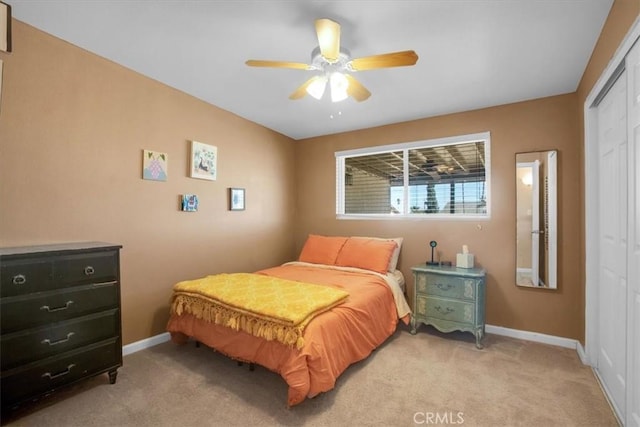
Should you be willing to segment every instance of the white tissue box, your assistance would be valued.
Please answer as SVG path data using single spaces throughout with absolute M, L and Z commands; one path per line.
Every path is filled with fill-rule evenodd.
M 457 253 L 456 267 L 463 268 L 473 268 L 474 266 L 474 256 L 475 255 L 471 254 Z

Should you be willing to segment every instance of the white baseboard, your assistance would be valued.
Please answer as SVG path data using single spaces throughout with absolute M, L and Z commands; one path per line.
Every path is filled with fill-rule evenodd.
M 621 413 L 618 407 L 615 403 L 611 396 L 610 392 L 604 381 L 603 381 L 599 371 L 596 369 L 592 368 L 592 371 L 596 379 L 598 384 L 606 399 L 611 409 L 615 416 L 619 426 L 624 426 L 624 423 L 620 420 L 622 420 Z
M 154 336 L 123 346 L 123 356 L 124 356 L 146 349 L 162 343 L 166 342 L 170 340 L 170 334 L 167 332 Z
M 583 348 L 579 341 L 572 339 L 543 334 L 534 332 L 519 330 L 497 326 L 487 324 L 485 327 L 486 332 L 494 334 L 536 342 L 568 348 L 576 350 L 581 361 L 585 364 L 587 359 Z M 154 346 L 166 342 L 170 340 L 170 334 L 166 332 L 161 334 L 154 336 L 123 346 L 123 356 L 131 354 Z
M 579 344 L 577 340 L 549 335 L 534 332 L 512 329 L 498 326 L 488 325 L 488 323 L 485 327 L 486 332 L 489 333 L 536 342 L 558 346 L 572 349 L 576 349 L 581 359 L 584 360 L 582 356 L 580 356 L 580 350 L 577 350 Z M 584 351 L 582 353 L 584 356 Z
M 582 344 L 578 341 L 576 341 L 576 350 L 580 359 L 584 365 L 590 365 L 589 360 L 589 359 Z

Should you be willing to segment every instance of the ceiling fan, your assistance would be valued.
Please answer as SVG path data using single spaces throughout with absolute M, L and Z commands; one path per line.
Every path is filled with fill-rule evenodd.
M 418 59 L 418 55 L 412 50 L 382 54 L 352 59 L 348 50 L 340 46 L 340 26 L 337 22 L 324 18 L 315 21 L 315 27 L 319 46 L 312 51 L 310 64 L 291 62 L 264 60 L 247 60 L 246 65 L 256 67 L 269 67 L 319 71 L 320 73 L 309 79 L 300 86 L 288 97 L 293 100 L 300 99 L 307 94 L 321 100 L 329 84 L 332 102 L 339 102 L 350 96 L 359 102 L 369 99 L 371 93 L 349 73 L 353 72 L 393 67 L 414 65 Z

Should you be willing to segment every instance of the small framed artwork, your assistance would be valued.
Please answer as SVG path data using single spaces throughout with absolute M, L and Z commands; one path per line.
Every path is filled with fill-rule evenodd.
M 187 212 L 196 212 L 198 209 L 198 196 L 194 194 L 183 194 L 182 197 L 181 206 L 181 210 Z
M 11 33 L 11 6 L 5 3 L 0 1 L 0 51 L 8 52 L 12 52 Z
M 236 211 L 245 210 L 245 188 L 229 188 L 229 210 Z
M 167 181 L 167 175 L 168 157 L 167 153 L 156 152 L 149 150 L 143 150 L 143 171 L 142 176 L 144 180 Z
M 190 171 L 190 177 L 195 178 L 209 180 L 216 180 L 217 176 L 217 147 L 195 141 L 191 141 Z

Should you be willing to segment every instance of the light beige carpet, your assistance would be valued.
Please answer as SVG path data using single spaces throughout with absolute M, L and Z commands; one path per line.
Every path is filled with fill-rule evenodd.
M 489 334 L 485 339 L 485 350 L 476 350 L 472 334 L 442 334 L 429 327 L 421 326 L 417 335 L 412 337 L 405 326 L 400 326 L 396 333 L 367 359 L 352 366 L 340 377 L 334 389 L 290 409 L 286 407 L 287 386 L 279 375 L 257 366 L 254 372 L 204 346 L 197 348 L 192 344 L 179 346 L 169 342 L 125 357 L 115 385 L 109 384 L 105 374 L 65 390 L 15 414 L 5 424 L 14 426 L 304 426 L 380 425 L 385 426 L 444 425 L 487 426 L 616 426 L 617 422 L 590 368 L 582 364 L 574 350 L 518 340 Z

